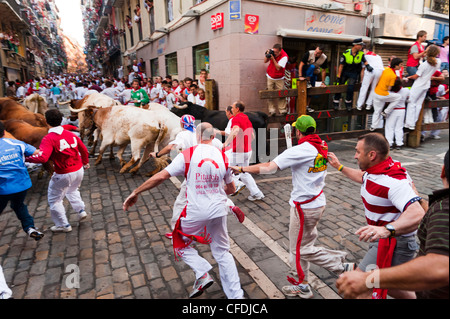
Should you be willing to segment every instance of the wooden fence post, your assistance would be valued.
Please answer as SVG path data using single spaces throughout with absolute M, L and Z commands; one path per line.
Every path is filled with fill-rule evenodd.
M 298 94 L 297 97 L 297 112 L 298 116 L 300 116 L 306 114 L 307 100 L 307 81 L 305 80 L 298 80 L 297 83 Z
M 215 85 L 215 80 L 211 79 L 207 79 L 205 82 L 205 100 L 206 98 L 205 108 L 210 109 L 208 110 L 213 110 L 217 109 L 216 104 L 216 100 L 217 98 L 215 94 L 215 89 L 216 83 Z

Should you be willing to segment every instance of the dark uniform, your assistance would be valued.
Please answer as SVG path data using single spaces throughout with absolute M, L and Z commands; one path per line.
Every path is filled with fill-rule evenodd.
M 343 65 L 343 69 L 339 79 L 337 77 L 337 85 L 342 84 L 347 84 L 348 86 L 345 102 L 347 110 L 350 111 L 352 108 L 354 89 L 355 84 L 360 80 L 360 76 L 362 69 L 363 64 L 366 64 L 366 67 L 369 72 L 372 72 L 373 68 L 367 64 L 364 53 L 360 49 L 354 56 L 352 53 L 352 49 L 348 49 L 341 55 L 340 59 L 339 64 Z M 341 93 L 335 93 L 333 101 L 333 106 L 336 111 L 339 107 L 339 101 L 341 97 Z M 356 39 L 353 43 L 353 45 L 362 45 L 362 39 Z

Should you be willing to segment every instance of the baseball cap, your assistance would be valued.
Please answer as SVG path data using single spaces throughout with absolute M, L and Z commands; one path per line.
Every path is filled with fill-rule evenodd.
M 352 44 L 353 45 L 363 45 L 364 43 L 362 39 L 363 38 L 357 38 L 356 40 L 355 38 Z
M 316 123 L 314 119 L 314 118 L 309 115 L 302 115 L 291 125 L 297 128 L 300 132 L 304 133 L 309 129 L 307 128 L 313 127 L 315 131 L 316 127 Z

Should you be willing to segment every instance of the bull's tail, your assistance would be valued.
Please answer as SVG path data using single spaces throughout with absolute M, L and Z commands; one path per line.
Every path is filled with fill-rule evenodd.
M 154 147 L 154 151 L 157 152 L 159 151 L 159 145 L 166 135 L 168 131 L 168 129 L 164 123 L 160 123 L 160 129 L 157 137 L 155 143 Z

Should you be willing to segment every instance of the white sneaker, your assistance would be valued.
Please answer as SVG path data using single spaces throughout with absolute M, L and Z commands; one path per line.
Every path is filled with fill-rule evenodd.
M 207 271 L 203 276 L 197 279 L 194 283 L 193 289 L 190 294 L 188 298 L 195 298 L 201 295 L 207 288 L 211 286 L 214 282 L 212 278 Z
M 437 140 L 441 139 L 441 137 L 437 135 L 431 137 L 436 140 Z
M 44 236 L 44 234 L 36 229 L 31 227 L 30 227 L 27 232 L 29 236 L 37 241 L 43 238 Z
M 242 182 L 238 181 L 238 183 L 237 183 L 235 192 L 232 194 L 231 195 L 231 196 L 235 196 L 239 194 L 242 190 L 246 188 L 246 185 Z
M 68 226 L 53 226 L 49 229 L 53 232 L 68 232 L 72 231 L 72 229 L 71 225 L 66 225 Z
M 257 193 L 256 195 L 252 195 L 248 196 L 248 200 L 252 201 L 259 200 L 263 199 L 265 197 L 263 193 L 261 192 Z
M 86 219 L 87 215 L 87 214 L 85 210 L 81 210 L 78 214 L 79 218 L 79 221 L 81 221 L 85 219 Z
M 313 292 L 312 292 L 309 284 L 303 285 L 305 284 L 302 284 L 298 285 L 294 285 L 286 286 L 282 287 L 282 290 L 285 295 L 290 296 L 297 296 L 303 299 L 309 299 L 313 297 Z

